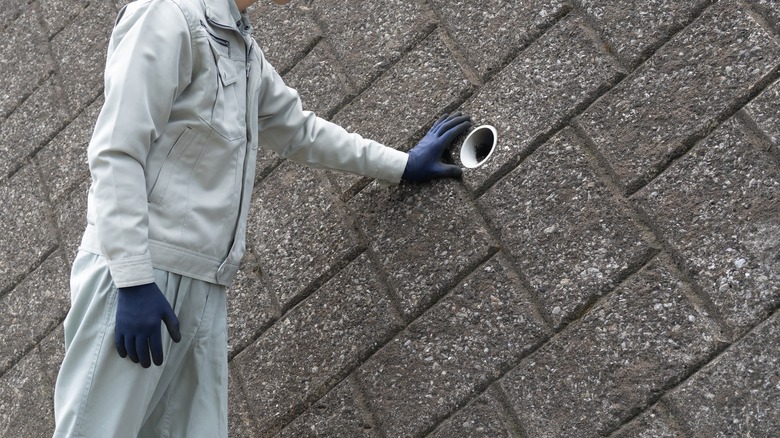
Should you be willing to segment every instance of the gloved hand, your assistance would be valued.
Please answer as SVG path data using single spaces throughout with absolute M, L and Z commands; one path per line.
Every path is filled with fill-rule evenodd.
M 463 174 L 460 166 L 444 164 L 441 159 L 444 150 L 451 145 L 453 141 L 471 126 L 471 118 L 457 111 L 451 115 L 444 115 L 436 121 L 428 132 L 418 144 L 410 150 L 407 164 L 402 177 L 404 180 L 418 182 L 427 181 L 434 178 L 447 177 L 459 177 Z
M 155 283 L 148 284 L 118 289 L 118 298 L 116 318 L 115 337 L 116 348 L 122 358 L 129 356 L 132 361 L 146 368 L 150 367 L 150 349 L 152 359 L 155 365 L 161 365 L 163 361 L 163 353 L 160 321 L 165 324 L 170 335 L 174 342 L 179 342 L 181 338 L 178 320 L 166 298 Z

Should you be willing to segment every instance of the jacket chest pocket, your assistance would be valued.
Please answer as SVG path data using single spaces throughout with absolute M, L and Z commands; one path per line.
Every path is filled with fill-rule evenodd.
M 245 129 L 240 105 L 238 80 L 239 74 L 233 61 L 229 58 L 230 48 L 229 42 L 217 39 L 209 35 L 208 42 L 214 61 L 213 67 L 216 74 L 212 78 L 216 77 L 212 86 L 207 88 L 213 90 L 205 100 L 207 106 L 206 110 L 210 112 L 207 122 L 219 134 L 229 140 L 234 140 L 245 136 Z

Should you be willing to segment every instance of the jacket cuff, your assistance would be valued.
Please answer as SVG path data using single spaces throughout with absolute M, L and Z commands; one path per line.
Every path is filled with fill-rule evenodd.
M 381 187 L 388 187 L 399 184 L 402 178 L 408 159 L 408 153 L 403 152 L 389 147 L 385 147 L 382 158 L 380 161 L 383 165 L 377 171 L 377 175 L 375 176 Z
M 108 263 L 112 278 L 117 288 L 129 287 L 147 284 L 155 282 L 154 273 L 151 258 L 147 253 L 147 255 L 128 258 L 117 260 L 109 260 Z

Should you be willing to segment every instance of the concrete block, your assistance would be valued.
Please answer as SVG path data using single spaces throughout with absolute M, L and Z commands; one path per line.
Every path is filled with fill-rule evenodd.
M 269 2 L 258 2 L 247 10 L 253 27 L 253 35 L 269 62 L 281 73 L 286 73 L 305 56 L 308 51 L 322 38 L 322 32 L 319 27 L 310 16 L 310 7 L 303 2 L 292 2 L 284 6 L 273 4 Z
M 622 427 L 622 428 L 612 435 L 616 438 L 681 438 L 685 436 L 679 429 L 669 415 L 667 410 L 663 409 L 656 405 L 645 411 L 636 418 Z
M 477 398 L 442 424 L 429 436 L 433 438 L 450 438 L 454 437 L 465 438 L 482 438 L 486 437 L 497 438 L 511 438 L 517 435 L 507 420 L 502 406 L 495 398 L 486 393 Z
M 65 126 L 68 116 L 54 80 L 50 78 L 34 91 L 32 95 L 19 105 L 0 126 L 0 154 L 3 158 L 0 162 L 0 179 L 17 169 L 32 154 L 61 129 Z
M 366 421 L 368 414 L 361 408 L 349 379 L 345 379 L 325 396 L 319 400 L 309 409 L 284 429 L 278 436 L 282 438 L 327 437 L 347 436 L 352 437 L 380 437 L 370 422 Z
M 430 3 L 438 15 L 441 24 L 452 38 L 456 41 L 470 63 L 483 78 L 492 76 L 522 48 L 526 46 L 538 36 L 542 31 L 556 21 L 568 8 L 565 2 L 557 0 L 536 0 L 512 3 L 501 1 L 484 2 L 480 1 L 444 0 L 432 0 Z
M 473 88 L 472 84 L 467 80 L 438 33 L 434 32 L 409 53 L 385 75 L 374 83 L 353 102 L 335 115 L 333 121 L 351 131 L 397 149 L 406 150 L 415 145 L 447 108 L 458 105 Z M 359 179 L 355 176 L 339 173 L 335 179 L 340 189 L 347 190 Z
M 21 2 L 17 0 L 0 0 L 0 29 L 7 27 L 10 24 L 23 13 L 27 6 L 26 2 Z
M 282 157 L 272 150 L 261 147 L 258 150 L 256 162 L 256 180 L 259 181 L 265 178 L 272 172 L 274 168 L 278 167 L 284 160 Z
M 76 18 L 51 40 L 51 49 L 58 66 L 59 80 L 68 99 L 71 114 L 78 114 L 84 108 L 94 101 L 103 91 L 106 56 L 108 43 L 117 15 L 115 5 L 110 2 L 100 1 L 92 3 Z
M 453 180 L 440 180 L 425 184 L 406 184 L 390 189 L 379 188 L 376 184 L 363 191 L 350 202 L 349 207 L 377 256 L 389 284 L 399 298 L 402 313 L 409 318 L 422 312 L 446 290 L 461 273 L 466 273 L 487 257 L 491 251 L 490 238 L 478 217 L 473 205 Z
M 631 66 L 635 66 L 671 37 L 671 35 L 693 19 L 696 14 L 711 3 L 709 0 L 696 0 L 683 2 L 671 0 L 653 0 L 640 2 L 605 0 L 579 0 L 578 2 L 585 12 L 593 18 L 598 32 L 610 44 L 617 55 Z
M 542 146 L 516 169 L 494 186 L 478 200 L 479 206 L 494 225 L 505 248 L 513 256 L 541 302 L 544 311 L 558 328 L 576 316 L 598 297 L 611 290 L 615 285 L 645 262 L 654 251 L 646 236 L 637 227 L 624 201 L 615 197 L 594 171 L 583 149 L 572 130 L 566 129 Z
M 411 324 L 365 363 L 357 373 L 357 378 L 381 427 L 389 437 L 419 436 L 472 397 L 507 370 L 545 336 L 545 326 L 534 314 L 526 295 L 512 278 L 512 273 L 499 255 L 481 266 L 449 294 Z
M 35 8 L 25 7 L 24 12 L 6 27 L 0 31 L 0 69 L 3 73 L 0 77 L 0 108 L 0 120 L 9 116 L 11 112 L 39 87 L 53 71 L 51 58 L 47 49 L 46 38 L 38 21 L 38 14 Z
M 4 316 L 0 321 L 0 336 L 3 340 L 0 350 L 0 370 L 6 369 L 21 358 L 23 354 L 31 349 L 42 339 L 62 322 L 69 308 L 69 270 L 59 252 L 55 252 L 37 269 L 30 274 L 18 285 L 0 300 L 0 314 Z
M 726 321 L 735 328 L 737 336 L 767 317 L 780 301 L 780 260 L 777 256 L 780 245 L 780 200 L 776 194 L 780 185 L 780 169 L 760 151 L 756 150 L 738 123 L 732 119 L 728 121 L 634 197 L 636 202 L 660 229 L 665 238 L 680 254 L 690 274 L 708 296 Z
M 769 139 L 776 152 L 780 149 L 780 79 L 765 90 L 745 107 L 748 113 Z
M 731 2 L 715 4 L 659 50 L 637 70 L 595 103 L 580 119 L 581 124 L 595 142 L 596 146 L 620 180 L 624 190 L 631 192 L 639 188 L 660 172 L 669 162 L 690 147 L 689 143 L 715 127 L 724 112 L 732 111 L 766 75 L 780 64 L 780 44 L 746 12 Z
M 53 383 L 49 378 L 48 374 L 42 363 L 41 355 L 38 350 L 33 350 L 0 378 L 0 430 L 3 436 L 25 438 L 30 438 L 53 435 L 54 429 L 53 396 Z
M 736 343 L 667 396 L 670 402 L 680 413 L 681 422 L 685 423 L 694 436 L 776 436 L 780 430 L 780 376 L 780 345 L 777 341 L 780 337 L 780 318 L 776 311 L 773 316 Z
M 359 245 L 355 234 L 346 217 L 342 206 L 336 202 L 322 173 L 291 162 L 285 162 L 268 177 L 261 182 L 255 194 L 248 226 L 247 246 L 257 257 L 258 262 L 267 275 L 269 291 L 275 294 L 283 308 L 299 298 L 300 294 L 323 276 L 336 269 L 357 251 Z
M 228 292 L 228 355 L 232 356 L 246 348 L 271 321 L 279 316 L 278 305 L 266 285 L 262 273 L 262 267 L 258 264 L 256 256 L 251 251 L 245 255 L 234 282 Z
M 68 266 L 72 265 L 78 250 L 84 232 L 87 224 L 87 200 L 91 179 L 88 178 L 84 180 L 55 206 L 54 213 L 60 235 L 60 243 L 67 261 Z
M 228 376 L 228 435 L 232 438 L 251 438 L 256 437 L 256 426 L 252 413 L 240 384 L 237 380 L 237 374 L 231 370 Z
M 615 291 L 593 307 L 588 313 L 530 356 L 500 382 L 528 436 L 543 437 L 607 435 L 638 411 L 644 409 L 668 388 L 679 382 L 715 350 L 718 330 L 712 320 L 697 310 L 687 299 L 687 288 L 668 267 L 670 263 L 663 258 L 654 260 Z
M 46 27 L 48 38 L 51 38 L 59 32 L 70 22 L 80 15 L 89 3 L 89 0 L 49 0 L 38 3 L 44 23 Z
M 286 84 L 299 92 L 305 110 L 313 111 L 320 116 L 327 119 L 346 98 L 349 93 L 348 87 L 343 78 L 338 66 L 334 61 L 332 51 L 326 42 L 320 42 L 315 48 L 284 77 Z
M 37 350 L 41 359 L 41 370 L 46 376 L 49 386 L 52 390 L 52 396 L 57 377 L 65 354 L 63 325 L 61 323 L 43 339 L 38 345 Z M 53 407 L 53 399 L 51 402 Z
M 498 143 L 490 160 L 480 167 L 464 171 L 464 183 L 474 191 L 493 184 L 497 172 L 509 169 L 518 163 L 519 159 L 538 146 L 539 139 L 552 134 L 577 112 L 579 107 L 594 99 L 605 86 L 614 82 L 619 74 L 615 63 L 591 37 L 591 32 L 581 19 L 569 17 L 558 23 L 519 55 L 510 65 L 497 75 L 462 107 L 463 111 L 472 115 L 476 125 L 489 124 L 497 127 L 499 138 Z
M 337 276 L 293 309 L 264 333 L 255 343 L 237 356 L 233 361 L 241 377 L 248 401 L 258 422 L 258 435 L 271 435 L 276 433 L 329 391 L 398 328 L 390 302 L 379 285 L 366 256 L 360 256 Z
M 89 167 L 87 161 L 87 149 L 97 117 L 103 104 L 104 99 L 100 98 L 85 110 L 85 111 L 54 138 L 36 155 L 35 160 L 45 179 L 51 201 L 56 204 L 80 183 L 89 177 Z
M 0 183 L 0 197 L 3 201 L 3 207 L 0 211 L 0 234 L 3 238 L 0 242 L 0 293 L 17 284 L 20 276 L 25 275 L 43 258 L 52 252 L 57 243 L 57 234 L 53 225 L 47 215 L 47 210 L 51 208 L 45 200 L 39 176 L 34 166 L 29 165 L 24 167 L 10 178 Z
M 757 10 L 763 17 L 767 25 L 774 27 L 775 32 L 780 32 L 780 4 L 775 0 L 745 0 L 745 3 Z
M 327 39 L 333 46 L 351 82 L 359 89 L 364 88 L 383 71 L 402 57 L 409 49 L 426 35 L 433 27 L 433 17 L 430 10 L 421 2 L 410 0 L 390 0 L 379 2 L 362 1 L 358 2 L 345 2 L 338 0 L 320 0 L 312 5 L 315 16 L 320 24 Z

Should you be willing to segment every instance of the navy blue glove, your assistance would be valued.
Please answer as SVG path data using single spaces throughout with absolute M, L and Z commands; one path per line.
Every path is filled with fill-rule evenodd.
M 163 363 L 163 353 L 160 321 L 165 324 L 170 335 L 174 342 L 179 342 L 181 338 L 178 320 L 166 298 L 155 283 L 118 289 L 118 298 L 116 318 L 115 337 L 116 348 L 122 358 L 129 356 L 132 361 L 146 368 L 150 367 L 152 359 L 157 367 Z
M 463 174 L 460 166 L 444 164 L 441 159 L 444 150 L 451 145 L 453 141 L 471 127 L 471 118 L 458 112 L 451 115 L 446 114 L 439 118 L 419 143 L 408 152 L 409 157 L 402 178 L 408 181 L 420 182 L 443 177 L 459 177 Z

